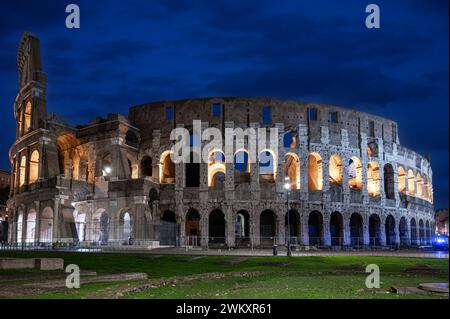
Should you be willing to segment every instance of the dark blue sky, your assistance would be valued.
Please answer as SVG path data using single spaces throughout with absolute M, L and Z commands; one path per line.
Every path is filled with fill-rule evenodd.
M 398 122 L 402 144 L 422 154 L 430 153 L 433 170 L 436 207 L 448 207 L 448 113 L 449 109 L 448 80 L 448 0 L 362 1 L 333 1 L 329 0 L 301 1 L 167 1 L 25 1 L 9 0 L 0 3 L 0 104 L 2 119 L 0 146 L 0 167 L 9 169 L 7 151 L 14 139 L 15 125 L 12 112 L 14 99 L 18 89 L 16 53 L 19 40 L 23 31 L 32 31 L 40 38 L 43 63 L 48 79 L 48 111 L 58 113 L 74 124 L 84 124 L 95 116 L 115 112 L 127 115 L 129 106 L 157 100 L 209 96 L 263 96 L 329 103 L 349 107 L 390 118 Z M 70 3 L 79 4 L 81 11 L 81 30 L 65 29 L 65 6 Z M 381 29 L 365 29 L 365 5 L 376 2 L 381 8 Z

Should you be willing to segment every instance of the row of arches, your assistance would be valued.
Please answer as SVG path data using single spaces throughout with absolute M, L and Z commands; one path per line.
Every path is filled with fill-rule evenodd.
M 329 159 L 328 172 L 330 185 L 342 187 L 344 179 L 344 166 L 349 188 L 360 192 L 363 187 L 363 168 L 361 160 L 354 155 L 345 166 L 342 159 L 338 154 L 333 154 Z M 322 159 L 319 153 L 313 152 L 307 156 L 308 191 L 319 191 L 323 189 L 323 180 L 324 176 Z M 222 184 L 226 173 L 225 156 L 221 150 L 215 150 L 210 152 L 208 167 L 208 186 L 213 187 Z M 275 182 L 277 171 L 276 159 L 270 150 L 265 150 L 260 153 L 259 164 L 260 183 Z M 296 153 L 286 153 L 284 163 L 284 174 L 289 180 L 293 189 L 300 189 L 300 159 Z M 379 197 L 381 190 L 381 180 L 379 162 L 370 161 L 367 166 L 367 191 L 370 197 Z M 249 181 L 250 170 L 249 156 L 247 150 L 239 150 L 234 156 L 235 181 Z M 160 168 L 160 183 L 175 183 L 175 166 L 170 157 L 170 151 L 166 151 L 161 155 Z M 414 176 L 408 179 L 409 195 L 419 197 L 431 201 L 431 184 L 418 173 L 417 178 L 417 192 L 414 191 L 415 180 Z M 392 165 L 388 163 L 384 165 L 384 188 L 387 199 L 395 199 L 395 173 Z M 199 182 L 195 183 L 187 182 L 192 180 L 192 175 L 199 176 L 199 165 L 190 163 L 186 167 L 186 186 L 198 186 Z M 398 192 L 406 193 L 406 184 L 403 166 L 399 166 L 398 173 Z M 141 166 L 148 167 L 149 157 L 145 157 Z M 414 174 L 409 169 L 409 175 Z M 245 174 L 247 178 L 240 176 Z
M 39 215 L 39 221 L 36 210 L 32 209 L 25 215 L 24 211 L 19 211 L 16 217 L 16 242 L 21 243 L 33 243 L 35 242 L 48 243 L 52 242 L 53 234 L 53 209 L 50 207 L 45 207 Z
M 341 212 L 332 212 L 325 226 L 323 214 L 318 211 L 311 211 L 308 216 L 306 226 L 308 245 L 317 246 L 329 245 L 334 246 L 341 246 L 345 245 L 354 246 L 405 246 L 431 244 L 432 225 L 427 221 L 420 219 L 418 226 L 415 217 L 408 221 L 406 217 L 402 217 L 397 226 L 394 216 L 388 215 L 384 220 L 377 214 L 371 214 L 366 222 L 360 213 L 353 213 L 346 222 Z M 259 214 L 259 241 L 261 246 L 273 245 L 279 236 L 280 228 L 280 222 L 274 210 L 266 209 Z M 209 244 L 226 244 L 226 237 L 227 221 L 224 213 L 219 209 L 213 209 L 208 216 L 208 233 L 207 240 Z M 245 210 L 240 210 L 236 213 L 234 222 L 235 246 L 248 245 L 252 239 L 250 234 L 251 222 L 250 214 Z M 204 237 L 201 227 L 201 216 L 196 209 L 191 208 L 185 215 L 185 231 L 187 245 L 200 244 L 200 238 Z M 302 241 L 301 215 L 293 209 L 284 215 L 285 234 L 289 234 L 289 243 L 298 244 Z M 173 223 L 178 222 L 174 212 L 167 210 L 162 214 L 162 220 Z M 343 233 L 348 229 L 348 234 Z M 328 228 L 329 233 L 325 234 Z M 347 242 L 344 237 L 348 237 Z

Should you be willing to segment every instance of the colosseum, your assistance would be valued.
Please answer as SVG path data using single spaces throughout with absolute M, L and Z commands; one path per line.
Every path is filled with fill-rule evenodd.
M 130 107 L 127 117 L 117 114 L 108 114 L 106 118 L 98 117 L 86 125 L 71 126 L 58 116 L 47 112 L 46 99 L 47 80 L 41 64 L 39 39 L 26 32 L 20 42 L 18 53 L 19 91 L 14 103 L 14 113 L 17 124 L 17 137 L 9 152 L 12 167 L 11 190 L 8 206 L 10 216 L 8 240 L 11 244 L 87 246 L 91 245 L 175 246 L 224 247 L 268 247 L 290 243 L 303 250 L 313 246 L 326 248 L 365 247 L 403 247 L 429 244 L 434 227 L 432 172 L 429 160 L 400 144 L 397 123 L 381 117 L 330 105 L 266 98 L 226 97 L 203 98 L 149 103 Z M 174 163 L 170 155 L 173 142 L 170 138 L 172 129 L 183 127 L 192 132 L 193 120 L 202 120 L 202 129 L 213 126 L 224 132 L 226 128 L 253 128 L 276 127 L 278 131 L 278 149 L 276 153 L 268 146 L 253 160 L 245 147 L 236 151 L 233 160 L 225 161 L 224 150 L 211 149 L 209 162 L 193 163 Z M 191 133 L 191 144 L 204 143 Z

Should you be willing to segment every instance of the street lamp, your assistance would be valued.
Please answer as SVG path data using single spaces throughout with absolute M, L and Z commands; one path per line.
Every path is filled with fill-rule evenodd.
M 290 223 L 290 218 L 289 213 L 290 215 L 289 202 L 289 192 L 291 189 L 291 185 L 289 177 L 285 177 L 285 182 L 284 187 L 286 191 L 286 198 L 287 218 L 287 233 L 286 237 L 287 245 L 287 256 L 289 257 L 292 255 L 290 243 L 290 228 L 289 221 Z

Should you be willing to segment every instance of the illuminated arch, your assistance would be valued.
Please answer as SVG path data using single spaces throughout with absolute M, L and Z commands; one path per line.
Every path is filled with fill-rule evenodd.
M 19 175 L 19 187 L 23 186 L 25 184 L 26 160 L 26 156 L 24 155 L 20 157 Z
M 330 157 L 329 168 L 329 176 L 330 184 L 333 185 L 337 185 L 342 186 L 343 176 L 343 165 L 342 160 L 340 156 L 336 154 L 335 154 Z
M 428 180 L 426 175 L 424 175 L 423 178 L 423 197 L 425 200 L 429 200 L 429 195 Z
M 414 196 L 415 194 L 415 179 L 413 171 L 410 168 L 408 171 L 408 192 L 410 196 Z
M 374 197 L 380 195 L 380 173 L 379 164 L 373 161 L 368 163 L 367 170 L 367 189 L 369 196 Z
M 27 102 L 25 107 L 24 120 L 24 134 L 25 134 L 30 131 L 31 125 L 31 119 L 32 107 L 31 102 Z
M 37 181 L 39 173 L 39 152 L 36 150 L 34 150 L 31 155 L 30 159 L 29 168 L 29 184 L 34 183 Z
M 406 193 L 406 174 L 404 168 L 401 166 L 399 166 L 398 169 L 398 192 L 402 193 Z
M 416 178 L 416 195 L 417 197 L 422 198 L 423 196 L 423 181 L 421 176 L 420 173 L 417 173 Z
M 354 156 L 350 158 L 349 163 L 347 170 L 348 176 L 348 180 L 349 188 L 352 189 L 361 191 L 363 186 L 362 173 L 362 165 L 361 160 L 357 157 Z
M 171 184 L 175 183 L 175 165 L 171 159 L 170 155 L 172 151 L 166 151 L 161 154 L 159 166 L 160 166 L 160 170 L 159 175 L 160 179 L 160 183 L 165 184 Z
M 308 187 L 309 191 L 315 191 L 322 190 L 323 186 L 323 177 L 322 164 L 322 160 L 321 156 L 317 153 L 310 153 L 308 157 Z
M 285 165 L 284 170 L 285 176 L 288 177 L 291 185 L 292 189 L 300 189 L 300 160 L 297 154 L 293 153 L 287 153 L 285 157 Z
M 225 174 L 226 172 L 225 158 L 224 154 L 221 150 L 217 149 L 214 149 L 209 153 L 208 158 L 208 186 L 210 187 L 217 186 L 215 182 L 215 180 L 216 174 L 220 173 Z

